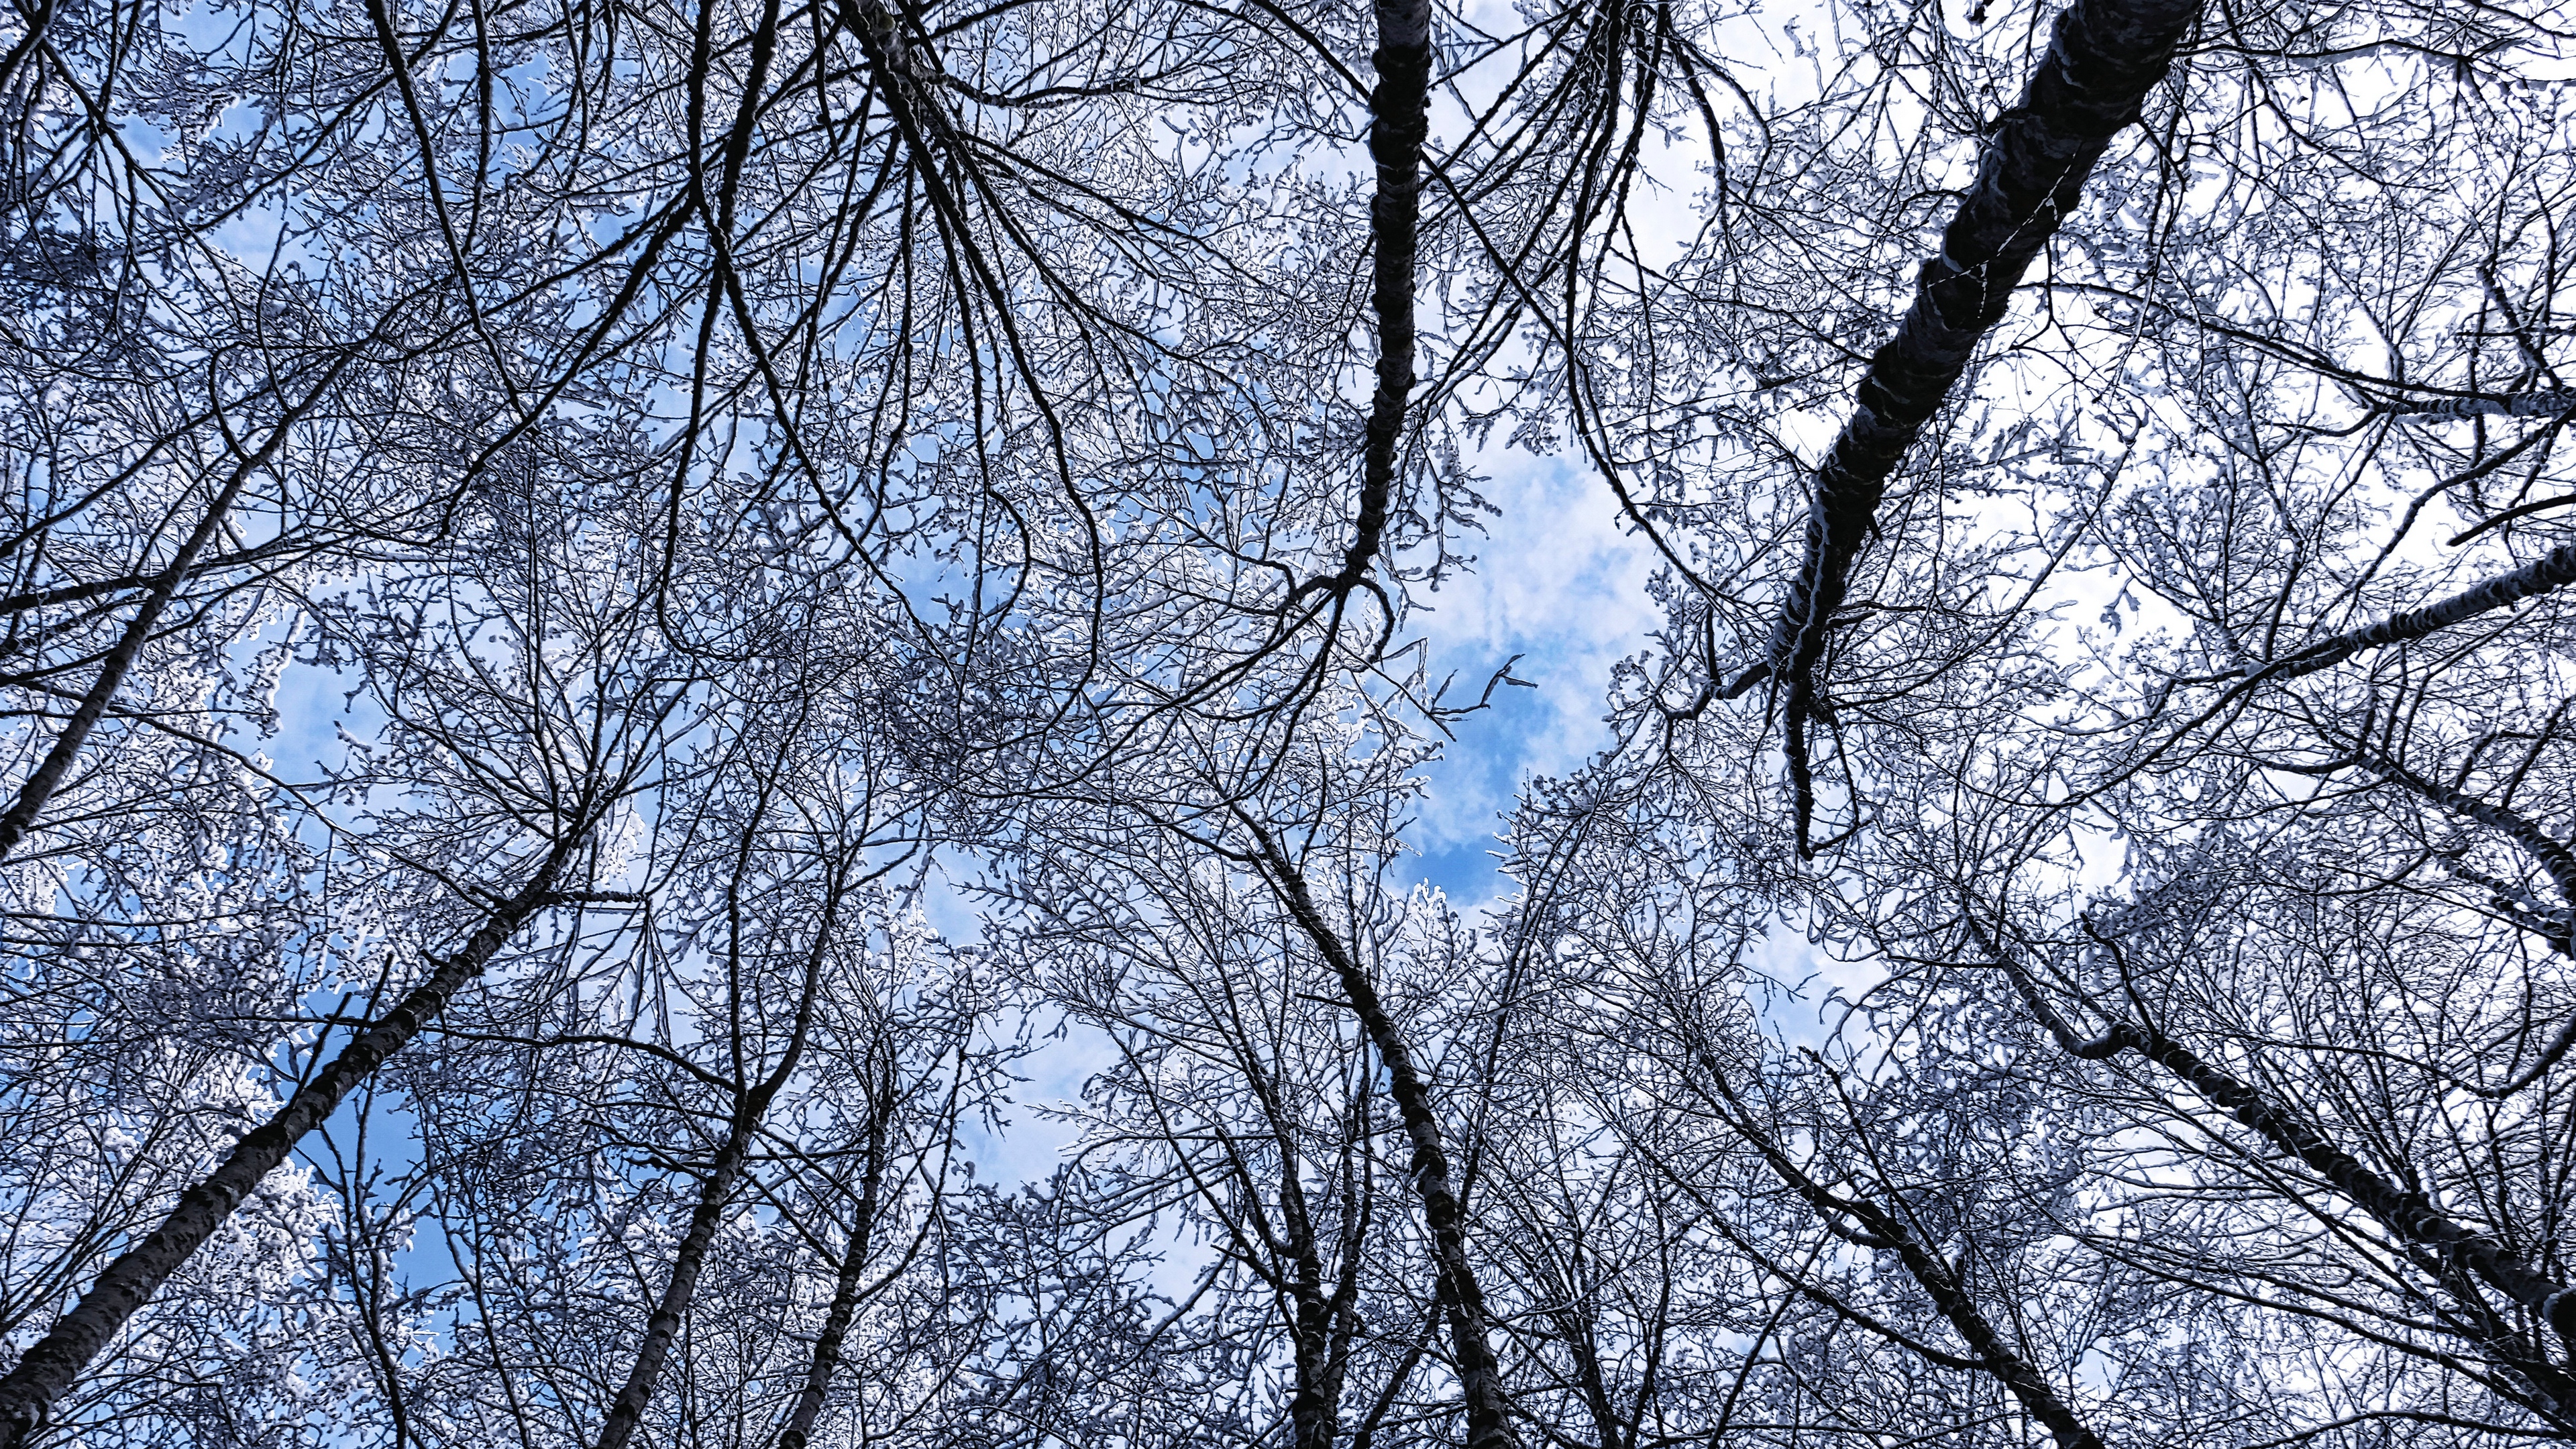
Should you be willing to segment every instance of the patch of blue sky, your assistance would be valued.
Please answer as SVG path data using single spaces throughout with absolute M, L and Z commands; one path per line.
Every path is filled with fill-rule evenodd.
M 1475 460 L 1489 480 L 1482 490 L 1501 512 L 1475 546 L 1476 563 L 1446 580 L 1407 620 L 1409 632 L 1429 643 L 1434 678 L 1456 671 L 1453 702 L 1471 701 L 1491 674 L 1518 655 L 1512 674 L 1533 686 L 1496 688 L 1490 708 L 1457 724 L 1457 738 L 1427 771 L 1427 790 L 1411 838 L 1418 853 L 1405 867 L 1407 882 L 1435 885 L 1463 908 L 1492 902 L 1511 888 L 1497 870 L 1498 831 L 1527 779 L 1568 775 L 1613 743 L 1605 704 L 1612 668 L 1621 657 L 1639 651 L 1658 618 L 1644 588 L 1655 564 L 1652 545 L 1626 528 L 1608 489 L 1577 460 L 1495 448 Z

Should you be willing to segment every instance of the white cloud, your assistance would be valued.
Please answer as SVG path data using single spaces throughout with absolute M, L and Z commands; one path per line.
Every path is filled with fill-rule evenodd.
M 1493 709 L 1464 719 L 1445 760 L 1435 767 L 1415 842 L 1432 859 L 1424 874 L 1467 902 L 1491 894 L 1491 885 L 1476 878 L 1476 865 L 1525 777 L 1570 772 L 1611 742 L 1603 716 L 1606 690 L 1615 661 L 1639 648 L 1657 618 L 1644 588 L 1653 566 L 1652 546 L 1623 529 L 1614 497 L 1592 474 L 1566 460 L 1495 450 L 1477 460 L 1491 478 L 1484 492 L 1500 511 L 1471 571 L 1447 581 L 1410 625 L 1429 644 L 1435 672 L 1457 671 L 1454 695 L 1472 699 L 1492 670 L 1519 654 L 1513 673 L 1536 687 L 1496 689 Z

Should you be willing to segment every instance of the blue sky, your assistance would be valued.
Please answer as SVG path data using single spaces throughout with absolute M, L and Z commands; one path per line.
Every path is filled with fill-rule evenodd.
M 1490 480 L 1484 491 L 1501 513 L 1490 520 L 1472 572 L 1445 584 L 1411 627 L 1431 644 L 1435 674 L 1457 671 L 1456 694 L 1472 697 L 1492 670 L 1519 654 L 1513 673 L 1535 687 L 1496 689 L 1491 709 L 1460 722 L 1457 741 L 1430 772 L 1427 805 L 1412 834 L 1421 856 L 1411 863 L 1413 878 L 1439 886 L 1463 907 L 1482 904 L 1503 890 L 1492 855 L 1497 829 L 1524 778 L 1568 773 L 1611 743 L 1602 705 L 1614 662 L 1640 648 L 1656 619 L 1645 590 L 1653 559 L 1651 546 L 1622 530 L 1613 497 L 1595 478 L 1567 460 L 1497 450 L 1477 460 Z

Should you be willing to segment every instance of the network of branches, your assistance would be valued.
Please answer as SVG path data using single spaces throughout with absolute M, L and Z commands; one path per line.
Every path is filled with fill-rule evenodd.
M 2576 12 L 2551 0 L 1049 0 L 12 0 L 0 39 L 0 1444 L 553 1449 L 2132 1449 L 2499 1449 L 2576 1429 L 2576 455 Z M 1434 642 L 1436 596 L 1561 547 L 1563 519 L 1493 504 L 1501 472 L 1575 475 L 1653 570 L 1583 767 L 1521 782 L 1478 905 L 1419 883 L 1430 779 L 1515 719 L 1512 664 Z

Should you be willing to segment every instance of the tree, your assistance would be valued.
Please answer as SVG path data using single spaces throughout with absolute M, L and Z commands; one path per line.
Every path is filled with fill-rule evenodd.
M 1021 1446 L 1976 1444 L 2488 1445 L 2569 1434 L 2576 1342 L 2563 1187 L 2576 893 L 2566 701 L 2565 135 L 2562 16 L 2539 6 L 1799 3 L 787 3 L 150 6 L 47 0 L 0 24 L 0 400 L 5 961 L 0 978 L 0 1441 Z M 1614 678 L 1605 751 L 1515 804 L 1498 898 L 1467 908 L 1406 873 L 1433 762 L 1485 742 L 1512 671 L 1428 643 L 1440 588 L 1550 538 L 1483 496 L 1513 446 L 1587 469 L 1655 559 L 1661 626 Z

